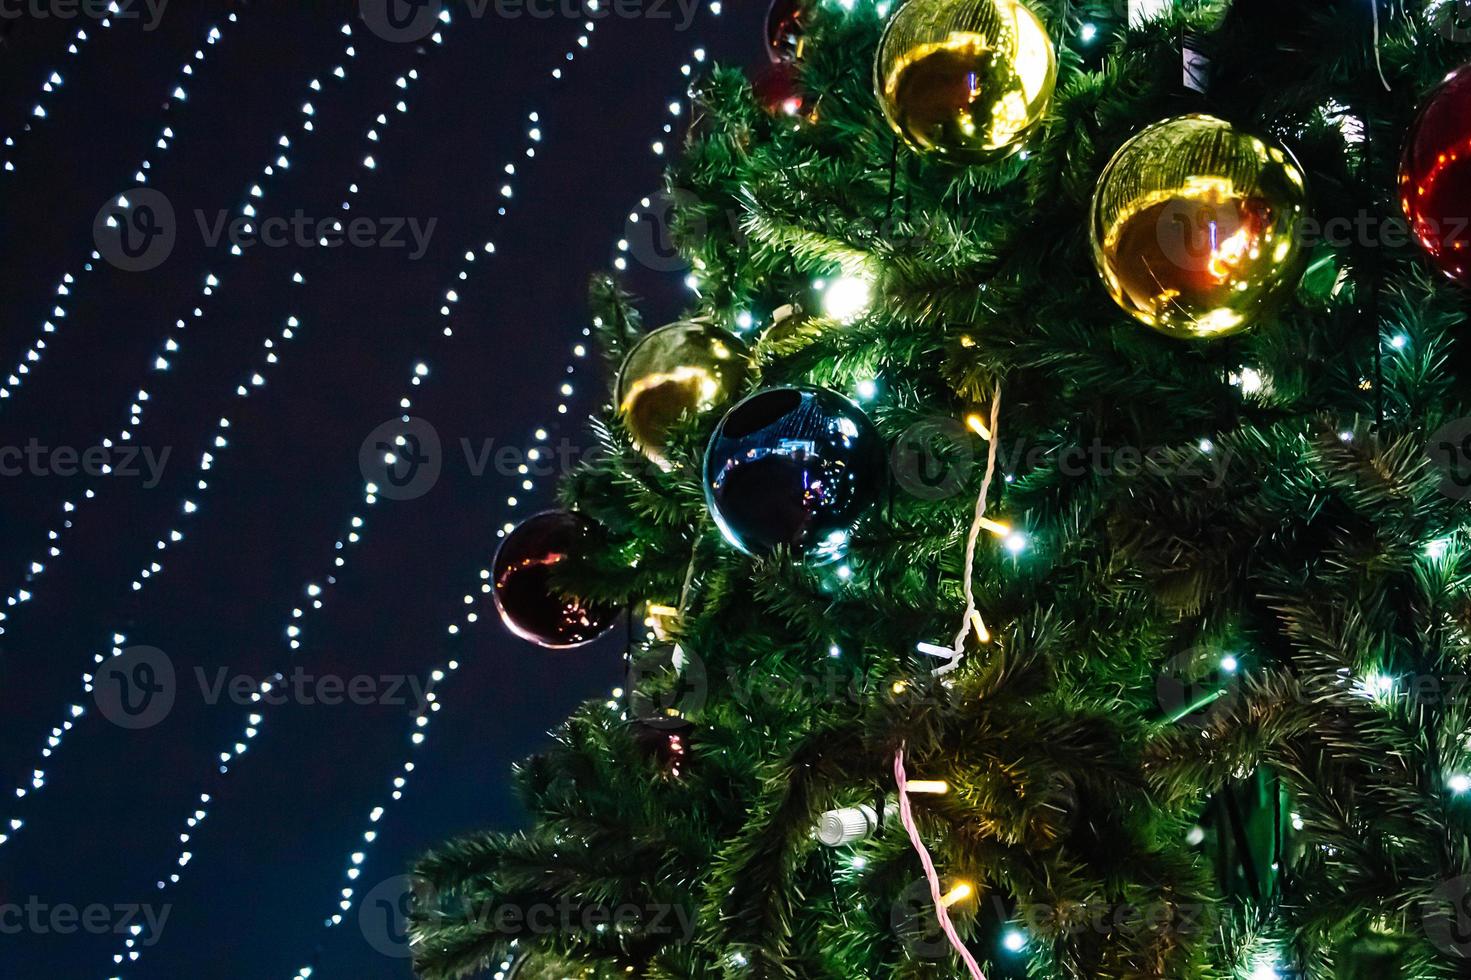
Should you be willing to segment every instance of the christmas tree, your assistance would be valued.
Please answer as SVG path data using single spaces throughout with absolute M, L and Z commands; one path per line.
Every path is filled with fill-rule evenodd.
M 611 373 L 607 408 L 594 424 L 605 450 L 563 481 L 563 511 L 517 528 L 501 547 L 494 578 L 503 617 L 520 635 L 554 649 L 590 642 L 628 613 L 628 686 L 576 713 L 517 775 L 535 826 L 448 842 L 417 865 L 413 944 L 421 976 L 694 977 L 1441 978 L 1471 970 L 1471 708 L 1461 696 L 1471 627 L 1465 509 L 1471 452 L 1462 328 L 1471 189 L 1471 49 L 1455 3 L 1078 0 L 778 0 L 770 20 L 771 67 L 756 78 L 722 68 L 699 84 L 689 143 L 667 177 L 697 302 L 683 321 L 653 331 L 615 277 L 594 278 L 592 311 Z

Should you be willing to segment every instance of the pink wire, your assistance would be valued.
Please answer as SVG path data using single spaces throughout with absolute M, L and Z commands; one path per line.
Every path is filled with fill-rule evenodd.
M 974 957 L 963 943 L 949 916 L 943 901 L 939 878 L 932 859 L 919 834 L 906 789 L 908 780 L 904 764 L 904 748 L 901 744 L 895 755 L 894 771 L 898 792 L 898 803 L 901 821 L 922 864 L 927 878 L 939 923 L 950 943 L 965 964 L 973 980 L 987 980 Z

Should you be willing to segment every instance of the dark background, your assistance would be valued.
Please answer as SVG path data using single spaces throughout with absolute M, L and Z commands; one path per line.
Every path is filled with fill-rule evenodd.
M 60 519 L 60 501 L 98 489 L 0 641 L 0 822 L 22 815 L 28 825 L 0 851 L 0 905 L 172 904 L 161 938 L 132 969 L 112 966 L 120 937 L 30 930 L 0 936 L 0 977 L 289 977 L 309 963 L 316 977 L 408 977 L 408 964 L 373 950 L 353 909 L 340 928 L 324 930 L 372 805 L 386 802 L 395 771 L 410 753 L 407 707 L 290 705 L 271 709 L 249 753 L 221 778 L 215 756 L 238 736 L 245 708 L 203 702 L 192 672 L 222 667 L 257 678 L 289 662 L 319 674 L 422 674 L 451 655 L 460 658 L 402 801 L 389 806 L 356 886 L 358 897 L 442 839 L 484 826 L 515 827 L 523 818 L 508 788 L 508 770 L 583 698 L 603 695 L 619 681 L 618 639 L 574 653 L 543 653 L 504 634 L 478 588 L 501 525 L 549 502 L 551 481 L 522 494 L 511 476 L 469 473 L 458 440 L 527 447 L 537 425 L 586 446 L 586 416 L 606 394 L 595 356 L 584 359 L 568 415 L 554 414 L 571 349 L 586 324 L 585 281 L 610 263 L 632 205 L 659 187 L 655 137 L 677 149 L 686 111 L 671 138 L 660 131 L 687 85 L 678 68 L 701 43 L 715 60 L 748 65 L 760 60 L 763 3 L 733 0 L 680 33 L 677 16 L 602 17 L 587 48 L 565 63 L 582 20 L 457 16 L 441 48 L 389 43 L 365 30 L 354 4 L 172 2 L 155 31 L 30 15 L 0 20 L 0 138 L 19 133 L 50 70 L 65 76 L 42 121 L 9 153 L 18 170 L 0 176 L 0 378 L 9 373 L 40 331 L 62 272 L 80 273 L 99 207 L 127 187 L 141 158 L 180 216 L 178 245 L 160 268 L 132 274 L 103 265 L 79 279 L 65 319 L 20 391 L 0 405 L 0 446 L 91 446 L 117 432 L 140 385 L 152 395 L 135 443 L 173 452 L 157 488 L 129 478 L 0 477 L 0 593 L 10 595 Z M 237 259 L 204 245 L 192 211 L 234 208 L 289 132 L 291 169 L 269 185 L 265 213 L 333 216 L 362 158 L 370 120 L 399 97 L 392 80 L 413 66 L 421 71 L 403 115 L 392 113 L 353 215 L 438 218 L 427 255 L 414 263 L 403 249 L 256 249 Z M 81 696 L 80 676 L 115 631 L 166 651 L 181 674 L 178 702 L 161 725 L 128 733 L 90 710 L 48 764 L 45 791 L 17 802 L 10 788 L 28 783 L 47 733 Z M 367 434 L 393 415 L 418 359 L 433 369 L 414 406 L 445 440 L 444 476 L 424 498 L 364 506 L 358 452 Z M 289 660 L 283 632 L 308 580 L 324 583 L 350 515 L 363 513 L 368 525 Z M 152 149 L 179 66 L 228 10 L 240 12 L 168 118 L 177 136 L 167 152 Z M 627 277 L 651 323 L 672 317 L 686 297 L 679 272 L 637 267 Z M 289 314 L 303 322 L 261 391 L 245 401 L 233 396 Z M 180 885 L 160 897 L 154 881 L 176 869 L 180 831 L 201 790 L 214 794 Z M 205 494 L 191 492 L 198 460 L 222 414 L 233 424 Z M 186 532 L 142 594 L 128 584 L 173 527 Z M 224 281 L 205 316 L 177 334 L 171 324 L 194 306 L 206 270 Z M 311 77 L 321 77 L 316 134 L 301 140 L 299 108 Z M 357 54 L 343 82 L 331 78 L 346 18 L 354 22 Z M 442 340 L 439 308 L 447 287 L 459 290 L 454 340 Z M 499 251 L 457 282 L 462 254 L 489 239 Z M 481 621 L 456 638 L 445 635 L 472 591 Z M 147 369 L 170 333 L 183 346 L 167 374 Z M 541 113 L 538 157 L 524 159 L 527 111 Z M 519 168 L 507 217 L 497 217 L 506 161 Z M 63 53 L 79 25 L 93 35 L 76 57 Z M 186 494 L 202 505 L 188 521 L 177 510 Z

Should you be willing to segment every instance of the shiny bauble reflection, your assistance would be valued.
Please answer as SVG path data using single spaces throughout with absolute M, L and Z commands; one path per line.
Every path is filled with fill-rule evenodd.
M 594 641 L 612 627 L 619 611 L 616 606 L 564 596 L 553 587 L 554 568 L 570 558 L 587 556 L 596 546 L 602 530 L 598 524 L 572 512 L 551 511 L 533 516 L 512 530 L 501 543 L 493 563 L 493 595 L 496 607 L 506 627 L 517 636 L 549 649 L 568 649 Z
M 678 423 L 727 404 L 742 389 L 747 373 L 747 351 L 744 344 L 730 332 L 701 322 L 679 322 L 656 329 L 639 340 L 628 353 L 617 377 L 618 411 L 641 453 L 664 469 L 671 467 L 666 452 L 669 434 Z
M 1471 65 L 1456 69 L 1430 94 L 1409 131 L 1402 154 L 1399 173 L 1400 201 L 1417 241 L 1438 268 L 1448 276 L 1463 283 L 1471 283 Z
M 765 27 L 768 57 L 774 62 L 795 62 L 801 58 L 805 41 L 805 22 L 806 14 L 803 8 L 803 0 L 772 0 L 767 16 Z
M 1091 235 L 1095 264 L 1112 299 L 1139 321 L 1171 336 L 1210 339 L 1244 330 L 1278 307 L 1293 291 L 1301 275 L 1301 226 L 1308 212 L 1304 174 L 1287 152 L 1210 115 L 1186 115 L 1153 124 L 1125 143 L 1110 160 L 1099 180 L 1092 203 Z
M 704 465 L 705 493 L 708 509 L 727 540 L 744 554 L 765 555 L 782 545 L 818 563 L 836 560 L 846 551 L 849 532 L 864 511 L 881 496 L 886 479 L 884 447 L 880 436 L 866 415 L 853 402 L 828 389 L 804 386 L 771 388 L 753 394 L 730 410 L 718 425 L 707 448 Z
M 1018 0 L 908 0 L 892 17 L 880 41 L 875 63 L 875 84 L 878 101 L 891 127 L 913 150 L 962 163 L 980 163 L 998 160 L 1020 149 L 1042 120 L 1055 86 L 1057 67 L 1054 45 L 1040 19 Z

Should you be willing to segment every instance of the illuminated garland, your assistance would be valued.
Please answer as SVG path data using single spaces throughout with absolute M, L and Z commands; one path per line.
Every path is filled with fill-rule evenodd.
M 57 285 L 55 303 L 48 319 L 43 321 L 40 334 L 13 370 L 0 384 L 0 402 L 11 399 L 35 364 L 39 363 L 47 346 L 46 338 L 57 331 L 59 322 L 68 316 L 67 308 L 76 283 L 76 276 L 66 271 Z M 182 80 L 174 82 L 165 103 L 165 120 L 176 104 L 187 101 L 186 83 L 195 75 L 195 64 L 203 65 L 206 60 L 206 50 L 221 40 L 224 33 L 216 26 L 211 26 L 207 32 L 204 45 L 194 51 L 192 58 L 179 66 Z M 176 137 L 173 128 L 165 122 L 154 145 L 160 151 L 167 150 Z M 131 179 L 135 184 L 145 184 L 152 167 L 151 159 L 144 158 L 135 169 Z M 94 271 L 96 262 L 102 259 L 100 252 L 94 250 L 82 267 L 83 274 Z M 228 24 L 238 22 L 238 15 L 232 12 L 227 17 Z M 6 170 L 14 169 L 7 160 Z
M 64 532 L 72 526 L 82 505 L 96 498 L 96 491 L 89 486 L 79 499 L 63 500 L 59 524 L 48 530 L 46 558 L 34 559 L 26 564 L 25 583 L 6 598 L 6 607 L 15 607 L 33 598 L 33 584 L 47 569 L 48 564 L 63 554 L 59 543 Z M 273 158 L 263 168 L 261 177 L 242 193 L 245 203 L 239 206 L 236 220 L 244 222 L 243 228 L 248 234 L 251 229 L 250 220 L 257 216 L 254 202 L 263 198 L 270 179 L 290 167 L 290 159 L 287 153 L 292 144 L 289 136 L 283 134 L 276 142 Z M 181 346 L 176 336 L 204 318 L 205 312 L 202 302 L 193 306 L 189 314 L 176 320 L 173 327 L 150 356 L 147 370 L 156 373 L 172 370 Z M 135 428 L 141 424 L 144 406 L 151 398 L 146 387 L 140 386 L 128 410 L 128 421 L 115 438 L 105 437 L 97 441 L 100 446 L 109 450 L 132 441 Z M 301 109 L 303 133 L 310 134 L 315 130 L 312 120 L 316 110 L 309 94 Z M 213 273 L 205 272 L 201 299 L 211 298 L 221 287 L 220 281 Z M 344 22 L 341 31 L 347 38 L 342 54 L 348 60 L 355 56 L 350 26 Z M 323 92 L 321 80 L 313 79 L 308 85 L 309 93 Z M 346 70 L 339 63 L 331 74 L 339 80 L 346 79 Z M 244 253 L 237 244 L 230 253 L 238 257 Z M 6 623 L 8 614 L 0 610 L 0 624 Z M 399 83 L 402 88 L 407 82 L 401 77 Z M 5 626 L 0 625 L 0 635 L 5 632 Z
M 246 718 L 240 738 L 218 754 L 218 774 L 227 774 L 233 761 L 248 750 L 249 742 L 258 736 L 269 704 L 263 697 L 284 676 L 278 673 L 265 682 L 253 698 L 255 703 Z M 453 304 L 458 302 L 458 284 L 467 280 L 478 257 L 475 250 L 464 252 L 464 266 L 456 273 L 456 286 L 446 290 L 439 312 L 442 317 L 451 317 Z M 334 567 L 339 568 L 346 564 L 342 553 L 347 545 L 359 543 L 366 521 L 361 515 L 353 515 L 348 520 L 349 532 L 335 543 Z M 181 850 L 176 860 L 177 867 L 156 883 L 161 891 L 178 882 L 182 868 L 193 858 L 188 848 L 189 836 L 187 829 L 181 836 Z M 300 648 L 305 609 L 293 608 L 286 631 L 287 645 L 292 652 Z M 528 115 L 527 143 L 523 150 L 526 157 L 534 157 L 542 137 L 540 114 L 531 111 Z M 113 955 L 114 965 L 137 961 L 143 944 L 141 932 L 126 938 L 122 952 Z M 410 388 L 421 386 L 430 374 L 427 363 L 421 360 L 414 363 L 409 380 Z M 322 609 L 324 589 L 313 580 L 303 586 L 314 610 Z M 364 502 L 370 506 L 377 502 L 380 487 L 368 482 L 364 488 Z M 406 420 L 413 400 L 406 394 L 396 404 Z M 192 813 L 186 822 L 190 829 L 209 812 L 205 808 Z M 594 29 L 593 21 L 586 21 L 578 45 L 586 48 L 586 38 Z M 513 184 L 508 181 L 501 187 L 501 196 L 509 200 L 514 194 Z M 495 253 L 495 244 L 487 240 L 481 250 L 487 255 Z M 506 173 L 513 178 L 518 173 L 514 164 L 506 164 Z M 445 337 L 453 337 L 453 328 L 447 324 L 441 331 Z M 200 793 L 201 804 L 209 802 L 210 794 Z M 448 11 L 440 15 L 441 22 L 450 23 Z M 376 165 L 370 156 L 364 163 L 371 169 Z M 506 215 L 506 206 L 496 209 L 499 216 Z M 452 661 L 446 669 L 455 670 L 459 663 Z M 470 612 L 466 620 L 474 622 L 477 614 Z M 459 625 L 452 625 L 449 632 L 458 633 Z M 565 57 L 570 61 L 574 55 L 570 52 Z M 533 450 L 530 458 L 535 459 L 537 451 Z M 553 73 L 560 77 L 559 68 Z
M 390 804 L 401 800 L 414 765 L 411 757 L 392 771 L 388 799 L 373 805 L 369 811 L 366 829 L 345 863 L 344 878 L 347 883 L 339 888 L 335 909 L 323 922 L 328 930 L 341 924 L 357 898 L 356 884 L 361 877 L 368 853 L 378 836 L 374 828 Z M 444 708 L 440 688 L 459 667 L 459 661 L 452 658 L 429 672 L 424 688 L 428 708 L 421 707 L 411 715 L 409 741 L 413 751 L 425 744 L 433 715 Z M 480 618 L 472 606 L 492 593 L 490 568 L 482 568 L 479 573 L 479 596 L 467 592 L 461 601 L 468 610 L 460 620 L 446 627 L 449 637 L 458 637 Z M 573 361 L 567 365 L 565 373 L 570 376 L 575 373 L 577 363 L 588 355 L 586 340 L 591 336 L 591 329 L 584 326 L 572 349 Z M 532 491 L 536 486 L 528 467 L 523 464 L 519 469 L 521 491 Z M 546 427 L 539 427 L 532 433 L 537 443 L 544 443 L 551 437 Z M 313 966 L 303 966 L 292 980 L 308 980 L 313 974 Z M 497 532 L 497 538 L 504 538 L 517 524 L 509 519 Z M 513 512 L 525 502 L 513 495 L 507 499 L 507 508 Z M 692 55 L 694 64 L 705 60 L 705 48 L 696 47 Z M 568 381 L 559 386 L 559 394 L 566 398 L 574 392 Z M 663 144 L 656 140 L 650 148 L 657 157 L 664 153 Z M 690 77 L 695 69 L 688 61 L 680 69 L 683 76 Z M 670 115 L 678 117 L 681 113 L 680 103 L 670 102 Z M 614 260 L 618 270 L 626 269 L 627 263 L 621 254 Z M 616 246 L 618 253 L 628 253 L 627 240 L 620 240 Z M 716 2 L 709 5 L 712 16 L 720 16 L 720 4 Z M 568 404 L 559 401 L 557 413 L 567 415 Z M 667 122 L 662 129 L 666 135 L 672 133 L 673 125 Z M 538 458 L 536 449 L 527 455 L 533 462 Z M 637 221 L 637 211 L 630 213 L 630 220 Z M 646 208 L 649 203 L 646 198 L 642 203 Z
M 21 129 L 21 137 L 33 131 L 38 122 L 50 118 L 45 106 L 47 96 L 53 94 L 64 85 L 64 79 L 59 70 L 49 70 L 41 86 L 40 94 L 28 114 L 27 121 Z M 67 47 L 67 53 L 73 57 L 80 56 L 82 46 L 92 38 L 84 27 L 78 29 Z M 0 173 L 14 173 L 17 169 L 7 153 L 0 161 Z M 13 151 L 18 145 L 19 137 L 9 136 L 2 142 L 5 151 Z M 103 31 L 113 27 L 112 17 L 103 17 L 98 25 Z M 117 2 L 113 0 L 108 7 L 108 14 L 117 15 L 122 12 Z M 232 22 L 236 18 L 231 14 Z
M 210 472 L 217 461 L 217 455 L 230 446 L 232 424 L 227 416 L 222 416 L 217 422 L 207 448 L 201 454 L 193 492 L 179 501 L 178 508 L 183 520 L 188 520 L 199 511 L 198 499 L 211 488 Z M 298 317 L 290 314 L 278 335 L 269 335 L 263 339 L 263 363 L 246 374 L 233 390 L 236 397 L 246 398 L 265 387 L 268 373 L 279 360 L 279 343 L 293 339 L 301 324 Z M 163 571 L 162 555 L 183 541 L 185 536 L 181 526 L 171 528 L 154 542 L 154 555 L 137 570 L 130 589 L 136 593 L 144 590 L 148 582 Z M 43 763 L 58 751 L 77 720 L 87 712 L 79 703 L 67 707 L 63 724 L 52 729 L 41 752 Z M 126 635 L 114 632 L 109 653 L 94 654 L 94 664 L 99 665 L 125 652 Z M 16 788 L 16 797 L 22 798 L 45 787 L 46 770 L 38 768 L 33 770 L 28 785 Z M 400 91 L 407 89 L 410 82 L 419 78 L 416 69 L 395 80 L 395 88 Z M 97 678 L 94 673 L 87 672 L 82 675 L 83 695 L 91 695 Z M 306 279 L 299 271 L 291 275 L 292 286 L 305 286 Z M 12 820 L 12 834 L 0 836 L 0 844 L 5 843 L 24 822 Z M 379 122 L 370 131 L 369 141 L 376 144 L 378 132 L 386 123 Z M 141 411 L 141 401 L 146 400 L 146 392 L 140 392 L 140 400 L 132 406 L 135 413 Z M 399 96 L 396 104 L 403 112 L 408 108 Z M 351 543 L 357 540 L 355 531 L 347 537 Z M 375 169 L 364 162 L 364 169 Z

